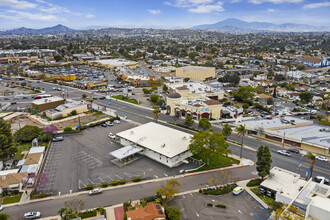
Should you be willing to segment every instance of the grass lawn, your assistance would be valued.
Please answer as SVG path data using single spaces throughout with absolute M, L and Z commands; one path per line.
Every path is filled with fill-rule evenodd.
M 24 155 L 21 153 L 24 151 L 28 151 L 31 145 L 32 145 L 31 142 L 27 142 L 29 143 L 25 143 L 21 144 L 18 148 L 18 152 L 17 150 L 15 157 L 13 158 L 16 160 L 20 160 L 22 159 Z
M 19 195 L 8 197 L 3 198 L 2 203 L 3 204 L 5 204 L 16 203 L 20 201 L 22 194 L 21 192 Z
M 121 100 L 135 104 L 140 104 L 143 102 L 135 100 L 131 100 L 129 97 L 125 99 L 124 99 L 123 95 L 114 95 L 111 97 L 117 99 Z
M 232 165 L 233 164 L 239 164 L 239 160 L 237 160 L 233 158 L 222 155 L 217 155 L 217 156 L 210 158 L 209 159 L 209 165 L 207 165 L 207 164 L 197 170 L 191 172 L 195 172 L 209 170 L 219 168 L 227 167 Z M 201 159 L 197 156 L 192 156 L 196 159 Z

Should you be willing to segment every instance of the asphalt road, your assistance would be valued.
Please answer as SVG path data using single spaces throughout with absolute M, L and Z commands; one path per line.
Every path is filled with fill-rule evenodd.
M 64 206 L 64 202 L 75 198 L 83 200 L 85 203 L 85 209 L 89 209 L 101 206 L 109 206 L 131 200 L 137 200 L 149 196 L 155 195 L 158 187 L 165 184 L 167 180 L 156 182 L 149 182 L 120 188 L 112 188 L 103 192 L 102 194 L 90 196 L 86 193 L 72 197 L 63 196 L 63 198 L 46 200 L 48 201 L 33 203 L 10 207 L 6 207 L 4 211 L 15 219 L 23 219 L 24 213 L 31 211 L 41 211 L 42 217 L 55 216 L 57 211 Z M 216 175 L 215 172 L 176 178 L 181 182 L 182 186 L 179 192 L 182 192 L 206 187 L 209 176 Z M 255 166 L 249 166 L 234 169 L 230 169 L 225 171 L 229 177 L 237 177 L 236 181 L 254 178 Z M 232 178 L 226 182 L 233 182 Z

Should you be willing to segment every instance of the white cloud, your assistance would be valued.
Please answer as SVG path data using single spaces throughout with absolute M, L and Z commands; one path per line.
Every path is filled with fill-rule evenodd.
M 163 3 L 165 3 L 165 4 L 176 7 L 183 8 L 187 8 L 189 12 L 196 13 L 202 13 L 219 12 L 224 11 L 223 4 L 221 1 L 216 2 L 213 0 L 174 0 L 170 2 L 167 1 Z
M 276 4 L 289 3 L 300 3 L 304 1 L 305 0 L 249 0 L 249 2 L 255 4 L 270 3 Z
M 6 12 L 10 14 L 14 14 L 14 17 L 21 19 L 35 20 L 39 20 L 46 21 L 57 19 L 57 17 L 53 15 L 50 15 L 38 13 L 33 13 L 20 11 L 12 10 L 7 10 Z
M 222 8 L 223 3 L 221 2 L 219 2 L 215 4 L 201 5 L 200 5 L 195 8 L 189 8 L 188 11 L 194 13 L 202 13 L 219 12 L 224 11 L 223 6 Z
M 97 17 L 93 14 L 88 14 L 87 13 L 86 18 L 92 18 Z
M 38 5 L 30 2 L 17 0 L 0 0 L 0 7 L 8 7 L 16 9 L 30 9 L 38 7 L 36 6 Z
M 275 9 L 270 8 L 266 10 L 268 11 L 267 12 L 273 13 L 274 11 L 275 13 Z
M 162 12 L 159 10 L 147 9 L 148 12 L 155 15 L 158 14 L 159 14 Z
M 307 4 L 302 7 L 305 9 L 313 9 L 323 7 L 328 7 L 330 6 L 330 2 L 322 2 L 318 3 L 315 3 Z

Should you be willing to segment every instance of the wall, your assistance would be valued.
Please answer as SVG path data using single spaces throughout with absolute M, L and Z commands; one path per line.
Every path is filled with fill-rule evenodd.
M 313 202 L 310 206 L 309 215 L 310 216 L 314 218 L 322 220 L 329 219 L 330 214 L 330 210 L 325 210 L 313 205 Z
M 301 144 L 301 149 L 312 152 L 327 156 L 329 156 L 329 154 L 326 154 L 325 150 L 325 146 L 324 148 L 322 148 L 315 146 L 304 143 Z
M 281 194 L 277 193 L 276 194 L 276 201 L 279 202 L 287 204 L 290 204 L 291 202 L 293 200 Z

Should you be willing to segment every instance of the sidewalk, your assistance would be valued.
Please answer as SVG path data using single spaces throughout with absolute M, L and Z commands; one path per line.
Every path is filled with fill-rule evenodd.
M 245 185 L 250 181 L 248 180 L 244 180 L 246 181 L 237 182 L 237 185 L 243 187 L 244 187 L 244 188 L 246 191 L 248 193 L 263 206 L 268 209 L 268 205 L 255 194 L 249 189 L 250 188 Z
M 32 191 L 32 189 L 27 189 L 22 195 L 19 203 L 22 204 L 26 203 L 26 202 L 30 201 L 30 195 Z M 28 193 L 25 193 L 26 192 Z

